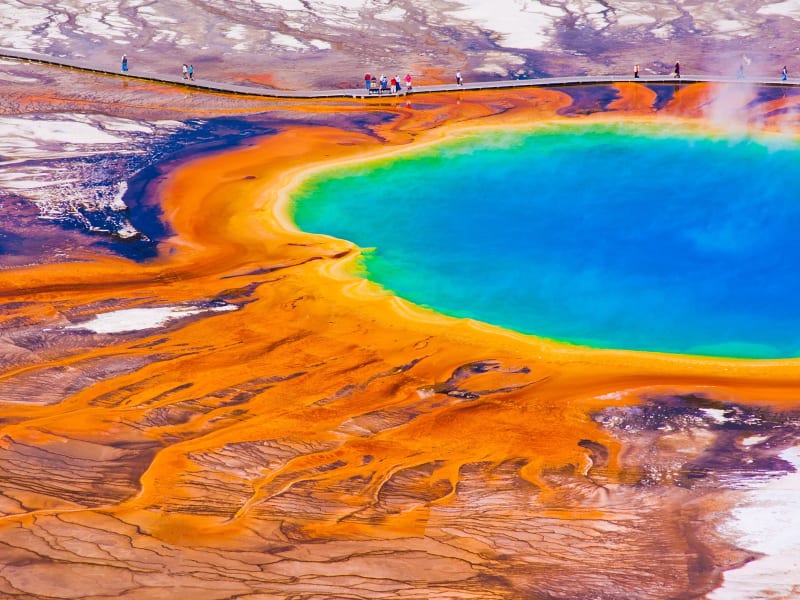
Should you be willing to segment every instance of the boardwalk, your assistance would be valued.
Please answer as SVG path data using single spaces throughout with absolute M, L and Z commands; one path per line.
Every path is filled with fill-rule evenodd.
M 198 79 L 190 81 L 178 76 L 149 75 L 132 72 L 122 73 L 118 70 L 89 66 L 79 61 L 21 52 L 1 50 L 0 58 L 12 59 L 43 64 L 129 79 L 176 85 L 200 91 L 217 92 L 271 98 L 298 99 L 349 98 L 375 99 L 402 96 L 405 92 L 379 95 L 369 94 L 364 87 L 357 88 L 301 91 L 297 90 L 279 90 L 214 82 Z M 454 84 L 414 86 L 412 94 L 459 91 L 470 91 L 496 89 L 542 87 L 558 87 L 628 82 L 633 83 L 660 84 L 720 83 L 747 85 L 790 87 L 800 87 L 800 80 L 781 81 L 780 77 L 770 78 L 738 78 L 731 76 L 684 75 L 679 79 L 674 79 L 671 74 L 635 77 L 616 75 L 553 77 L 529 79 L 476 82 L 468 82 L 459 87 Z

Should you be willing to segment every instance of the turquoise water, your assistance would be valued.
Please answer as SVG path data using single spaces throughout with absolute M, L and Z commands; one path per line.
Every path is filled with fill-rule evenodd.
M 309 180 L 296 192 L 292 215 L 300 229 L 346 239 L 367 250 L 362 259 L 363 275 L 402 297 L 448 315 L 468 317 L 537 336 L 596 347 L 757 358 L 800 356 L 800 192 L 795 175 L 800 165 L 800 150 L 796 142 L 706 137 L 663 127 L 566 125 L 523 132 L 486 132 L 426 148 L 416 153 L 322 173 Z

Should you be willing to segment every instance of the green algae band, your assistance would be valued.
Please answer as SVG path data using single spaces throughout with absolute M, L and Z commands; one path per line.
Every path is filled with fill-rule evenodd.
M 402 156 L 323 173 L 306 182 L 296 193 L 293 217 L 302 230 L 344 238 L 372 251 L 363 253 L 364 275 L 404 298 L 449 315 L 468 317 L 530 334 L 594 347 L 757 358 L 800 356 L 800 189 L 793 178 L 800 162 L 796 140 L 711 136 L 654 126 L 567 125 L 520 132 L 480 132 Z

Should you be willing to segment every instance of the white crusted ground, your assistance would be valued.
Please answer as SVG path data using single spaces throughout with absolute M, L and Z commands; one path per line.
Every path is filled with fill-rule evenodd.
M 102 231 L 124 238 L 134 237 L 138 233 L 126 218 L 127 207 L 122 199 L 127 186 L 123 178 L 131 173 L 118 172 L 119 182 L 107 181 L 114 174 L 104 167 L 102 162 L 94 159 L 107 155 L 144 154 L 156 138 L 164 136 L 184 126 L 173 121 L 144 122 L 97 114 L 56 114 L 45 116 L 0 116 L 0 196 L 15 196 L 23 198 L 35 204 L 42 218 L 63 220 L 67 217 L 79 222 L 85 221 L 84 210 L 114 212 L 118 214 L 113 230 Z M 104 188 L 113 188 L 113 193 L 104 193 Z M 87 229 L 97 228 L 86 222 Z
M 781 457 L 790 462 L 796 471 L 746 494 L 743 503 L 732 512 L 732 519 L 725 531 L 733 543 L 748 550 L 764 554 L 763 557 L 749 563 L 739 569 L 725 572 L 723 585 L 708 596 L 709 600 L 734 600 L 764 598 L 800 598 L 800 540 L 797 520 L 800 513 L 800 446 L 781 453 Z
M 65 329 L 73 329 L 90 331 L 94 333 L 103 334 L 123 333 L 163 327 L 173 321 L 206 312 L 222 312 L 239 309 L 234 305 L 224 305 L 210 308 L 193 306 L 169 306 L 125 309 L 98 314 L 88 321 L 66 326 Z

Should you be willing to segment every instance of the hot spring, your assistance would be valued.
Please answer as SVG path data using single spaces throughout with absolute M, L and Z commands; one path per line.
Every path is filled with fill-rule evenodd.
M 301 230 L 349 240 L 363 249 L 360 274 L 407 300 L 451 316 L 471 318 L 535 336 L 592 347 L 753 358 L 800 357 L 800 243 L 800 194 L 792 176 L 800 165 L 799 141 L 769 136 L 737 137 L 685 129 L 671 123 L 651 125 L 551 125 L 525 130 L 473 132 L 408 153 L 317 173 L 303 183 L 293 196 L 292 216 Z

